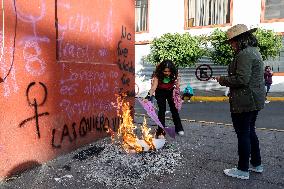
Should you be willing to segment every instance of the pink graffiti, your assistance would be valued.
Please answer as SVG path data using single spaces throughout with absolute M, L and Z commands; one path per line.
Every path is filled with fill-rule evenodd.
M 41 20 L 44 18 L 46 11 L 46 4 L 45 0 L 40 0 L 39 12 L 38 16 L 30 14 L 30 12 L 23 12 L 17 4 L 13 4 L 17 2 L 18 1 L 12 1 L 13 5 L 17 7 L 15 14 L 17 14 L 17 18 L 22 21 L 31 24 L 33 32 L 33 35 L 29 35 L 20 40 L 20 45 L 24 46 L 23 52 L 23 56 L 26 63 L 25 67 L 28 73 L 35 76 L 39 76 L 43 74 L 44 74 L 46 68 L 46 64 L 43 58 L 39 56 L 41 55 L 41 49 L 39 43 L 43 42 L 48 43 L 50 42 L 49 38 L 45 36 L 38 36 L 36 24 Z M 34 54 L 30 53 L 32 49 L 36 53 Z

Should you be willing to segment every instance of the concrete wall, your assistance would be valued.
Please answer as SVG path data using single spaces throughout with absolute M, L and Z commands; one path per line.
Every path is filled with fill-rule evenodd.
M 0 77 L 4 79 L 0 86 L 0 180 L 22 170 L 41 163 L 105 136 L 106 134 L 104 127 L 110 127 L 115 130 L 118 126 L 119 118 L 111 102 L 116 102 L 116 94 L 124 92 L 129 95 L 128 101 L 133 105 L 134 99 L 134 43 L 135 39 L 134 30 L 134 0 L 122 0 L 118 1 L 108 0 L 86 0 L 82 1 L 72 0 L 45 0 L 33 1 L 19 0 L 17 1 L 5 1 L 4 10 L 0 16 L 2 21 L 1 34 L 1 60 Z

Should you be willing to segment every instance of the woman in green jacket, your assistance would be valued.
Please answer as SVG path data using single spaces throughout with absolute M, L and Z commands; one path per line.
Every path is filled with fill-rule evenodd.
M 239 159 L 237 168 L 223 170 L 226 175 L 242 179 L 249 179 L 249 170 L 260 173 L 264 170 L 261 161 L 260 151 L 258 138 L 255 131 L 255 123 L 259 111 L 264 107 L 265 97 L 265 88 L 263 76 L 263 62 L 262 57 L 257 46 L 258 45 L 257 40 L 252 33 L 257 28 L 249 30 L 244 24 L 239 24 L 228 29 L 227 34 L 229 44 L 231 45 L 235 53 L 234 59 L 228 68 L 228 76 L 219 76 L 215 78 L 219 83 L 219 84 L 230 88 L 230 94 L 229 98 L 231 115 L 233 124 L 238 140 L 238 151 Z M 253 167 L 249 168 L 249 162 L 250 162 Z

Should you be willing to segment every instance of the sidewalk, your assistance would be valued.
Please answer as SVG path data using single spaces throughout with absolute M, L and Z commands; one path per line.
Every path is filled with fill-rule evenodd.
M 94 188 L 98 189 L 113 188 L 131 188 L 144 189 L 148 188 L 159 189 L 204 189 L 235 189 L 240 188 L 244 189 L 248 188 L 253 189 L 284 189 L 284 171 L 283 167 L 284 163 L 284 132 L 261 130 L 257 130 L 261 147 L 261 153 L 265 170 L 262 174 L 250 173 L 250 180 L 241 180 L 225 176 L 222 169 L 234 167 L 237 162 L 237 139 L 232 127 L 219 125 L 191 122 L 183 120 L 185 132 L 185 136 L 181 137 L 177 136 L 175 140 L 167 137 L 166 145 L 160 150 L 156 152 L 145 152 L 141 154 L 127 154 L 116 145 L 111 143 L 109 138 L 95 142 L 69 154 L 62 156 L 39 167 L 35 168 L 5 182 L 0 184 L 0 189 L 63 189 Z M 135 118 L 136 125 L 143 122 L 143 117 L 136 115 Z M 169 125 L 173 125 L 172 120 L 167 120 Z M 149 125 L 153 124 L 150 120 Z

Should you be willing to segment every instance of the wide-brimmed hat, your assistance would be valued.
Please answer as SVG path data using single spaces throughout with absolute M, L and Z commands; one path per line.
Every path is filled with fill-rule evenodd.
M 257 29 L 258 28 L 248 29 L 246 25 L 242 24 L 238 24 L 236 25 L 235 25 L 227 30 L 227 36 L 228 40 L 232 40 L 231 39 L 236 37 L 244 33 L 248 32 L 252 33 L 256 31 Z

